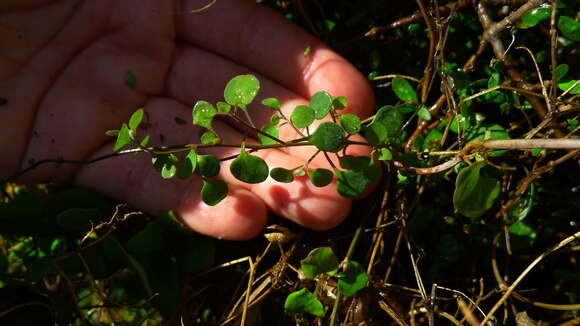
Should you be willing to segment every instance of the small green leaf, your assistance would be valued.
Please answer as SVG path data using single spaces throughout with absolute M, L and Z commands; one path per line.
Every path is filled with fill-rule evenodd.
M 214 132 L 210 131 L 205 131 L 201 136 L 200 140 L 202 144 L 217 144 L 221 142 L 221 140 Z
M 220 202 L 227 196 L 228 192 L 228 188 L 227 183 L 222 180 L 209 180 L 203 179 L 203 185 L 201 191 L 201 197 L 204 203 L 210 206 L 215 206 Z
M 118 151 L 124 147 L 132 142 L 127 124 L 124 123 L 118 133 L 115 145 L 114 146 L 114 151 Z
M 145 147 L 149 144 L 150 138 L 149 134 L 148 136 L 147 134 L 142 140 L 139 145 L 141 146 L 139 147 Z
M 213 119 L 217 112 L 213 105 L 205 101 L 198 101 L 194 106 L 192 112 L 193 120 L 193 124 L 212 130 L 212 123 Z
M 219 174 L 220 168 L 220 162 L 215 156 L 211 155 L 197 155 L 197 165 L 198 171 L 202 176 L 210 178 L 215 176 Z
M 244 107 L 251 103 L 257 94 L 260 88 L 260 84 L 258 80 L 255 76 L 251 75 L 239 75 L 230 80 L 227 84 L 224 91 L 224 95 L 225 101 L 231 105 L 240 107 Z
M 467 129 L 465 136 L 467 142 L 492 139 L 501 140 L 510 139 L 509 133 L 501 126 L 496 124 L 488 125 L 490 124 L 479 125 L 479 126 Z M 492 157 L 497 157 L 502 155 L 507 151 L 503 150 L 494 151 L 488 154 Z
M 303 169 L 299 168 L 301 169 L 297 169 L 293 170 L 293 175 L 300 177 L 304 176 L 305 174 L 306 176 L 306 172 Z
M 521 22 L 517 26 L 518 28 L 523 29 L 527 29 L 535 26 L 542 21 L 548 19 L 551 14 L 551 8 L 535 8 L 530 10 L 523 14 L 521 18 Z
M 261 103 L 265 106 L 271 108 L 272 110 L 279 111 L 281 106 L 281 105 L 280 101 L 276 98 L 267 98 L 263 100 L 262 101 Z
M 197 154 L 195 150 L 191 149 L 187 155 L 184 158 L 176 172 L 178 178 L 182 179 L 186 179 L 190 177 L 190 176 L 194 174 L 197 164 Z
M 104 133 L 108 136 L 110 136 L 117 137 L 119 134 L 119 130 L 108 130 Z
M 217 111 L 220 113 L 228 113 L 230 112 L 232 107 L 230 104 L 220 101 L 216 103 L 217 109 Z
M 366 287 L 368 280 L 368 276 L 365 272 L 364 268 L 358 263 L 349 259 L 345 272 L 339 274 L 339 279 L 338 283 L 339 289 L 344 295 L 348 296 L 352 296 L 362 289 Z
M 331 106 L 333 102 L 333 99 L 331 95 L 324 91 L 319 91 L 312 96 L 310 100 L 309 105 L 314 111 L 316 120 L 319 120 L 325 117 L 329 113 Z
M 361 122 L 357 115 L 347 113 L 345 114 L 340 115 L 339 120 L 340 124 L 345 131 L 349 134 L 355 134 L 361 131 Z
M 335 153 L 341 150 L 345 145 L 345 141 L 344 130 L 338 125 L 332 122 L 327 121 L 321 123 L 312 135 L 310 139 L 313 144 L 320 150 Z
M 251 184 L 260 183 L 266 180 L 269 174 L 269 170 L 268 166 L 264 160 L 259 157 L 248 154 L 244 149 L 242 149 L 239 156 L 231 163 L 230 168 L 231 173 L 239 180 Z
M 355 198 L 361 196 L 364 192 L 370 181 L 366 175 L 362 172 L 349 170 L 345 171 L 337 171 L 337 190 L 342 196 L 350 198 Z
M 277 138 L 279 137 L 279 128 L 273 125 L 268 124 L 263 126 L 260 130 L 264 133 L 274 137 Z M 271 145 L 279 143 L 275 140 L 262 134 L 258 134 L 258 137 L 262 145 Z
M 369 166 L 371 159 L 371 158 L 367 156 L 357 156 L 345 155 L 339 158 L 339 160 L 340 165 L 343 169 L 350 170 L 359 171 L 359 172 L 364 170 Z
M 571 89 L 568 93 L 571 94 L 576 94 L 580 93 L 580 83 L 577 83 L 577 80 L 572 80 L 568 81 L 563 81 L 558 83 L 558 87 L 563 91 L 565 92 Z M 570 88 L 575 87 L 572 89 Z
M 126 86 L 130 88 L 135 88 L 136 84 L 136 78 L 134 74 L 130 71 L 127 71 L 124 75 L 124 81 Z
M 270 124 L 274 126 L 277 126 L 280 122 L 281 116 L 278 114 L 273 114 L 270 119 Z
M 492 207 L 500 192 L 500 184 L 499 180 L 483 175 L 482 170 L 488 165 L 483 162 L 479 162 L 461 170 L 458 175 L 456 181 L 456 186 L 453 198 L 453 203 L 456 210 L 460 213 L 468 217 L 475 218 L 479 217 Z
M 526 218 L 529 214 L 534 204 L 535 194 L 536 194 L 535 187 L 534 183 L 532 183 L 526 192 L 519 198 L 513 203 L 509 210 L 508 215 L 512 220 L 520 221 Z
M 137 130 L 137 129 L 143 118 L 144 114 L 144 110 L 142 108 L 135 111 L 131 116 L 128 125 L 129 129 L 133 130 Z
M 311 279 L 316 277 L 317 275 L 322 274 L 335 275 L 338 269 L 338 260 L 336 256 L 330 247 L 319 247 L 314 249 L 309 253 L 307 257 L 301 260 L 301 268 L 304 273 L 306 277 Z
M 341 110 L 345 109 L 348 105 L 348 103 L 347 99 L 343 96 L 335 96 L 337 97 L 333 97 L 332 108 L 335 110 Z
M 154 155 L 152 158 L 152 162 L 155 168 L 161 175 L 165 179 L 169 179 L 173 177 L 177 172 L 177 168 L 176 164 L 178 160 L 174 154 L 164 154 L 160 155 Z
M 315 295 L 303 288 L 301 290 L 290 293 L 286 299 L 284 305 L 285 313 L 291 315 L 302 314 L 306 313 L 311 314 L 315 316 L 323 316 L 325 312 L 322 303 L 317 299 Z
M 429 111 L 426 106 L 421 106 L 417 112 L 418 117 L 424 120 L 428 120 L 427 121 L 431 120 L 431 115 Z
M 457 89 L 464 89 L 468 87 L 471 82 L 471 80 L 468 74 L 462 71 L 455 70 L 450 72 L 449 73 L 448 78 L 450 78 L 452 83 L 452 86 L 456 88 Z
M 294 179 L 292 171 L 284 168 L 278 167 L 274 168 L 270 171 L 270 176 L 275 180 L 282 183 L 289 183 L 293 181 Z
M 400 131 L 403 123 L 403 117 L 397 108 L 390 106 L 383 106 L 375 115 L 374 119 L 372 121 L 365 129 L 365 137 L 370 143 L 376 146 L 387 143 L 388 141 Z
M 396 96 L 401 100 L 405 102 L 418 103 L 418 98 L 416 92 L 409 82 L 405 79 L 400 77 L 395 77 L 392 82 L 392 88 Z
M 449 128 L 452 132 L 457 133 L 461 130 L 461 132 L 465 132 L 470 126 L 469 118 L 461 114 L 457 114 L 454 118 Z
M 386 148 L 381 148 L 379 151 L 378 159 L 382 161 L 387 161 L 392 160 L 393 156 L 390 150 Z
M 311 125 L 315 118 L 315 113 L 312 108 L 308 106 L 300 105 L 295 108 L 291 115 L 290 119 L 293 125 L 298 128 L 303 128 L 307 127 Z
M 314 170 L 309 172 L 308 171 L 308 176 L 312 184 L 317 187 L 323 187 L 331 183 L 334 177 L 334 174 L 330 170 L 322 168 L 318 168 Z
M 567 16 L 560 16 L 558 23 L 558 28 L 562 33 L 566 37 L 574 41 L 580 41 L 580 22 L 578 22 L 572 18 Z
M 500 77 L 501 77 L 499 72 L 494 72 L 490 77 L 488 80 L 488 88 L 492 88 L 498 86 L 500 83 Z
M 555 70 L 556 76 L 556 81 L 558 81 L 563 78 L 567 74 L 569 70 L 569 66 L 566 64 L 561 64 L 557 66 Z

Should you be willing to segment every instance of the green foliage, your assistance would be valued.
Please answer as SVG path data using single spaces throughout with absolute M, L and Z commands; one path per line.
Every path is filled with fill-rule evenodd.
M 360 132 L 361 128 L 361 123 L 360 119 L 356 115 L 348 113 L 340 115 L 339 120 L 341 127 L 349 134 L 356 134 Z
M 213 119 L 218 112 L 212 104 L 205 101 L 197 101 L 193 108 L 192 112 L 193 118 L 193 124 L 212 130 L 212 123 Z
M 415 89 L 411 85 L 406 79 L 399 77 L 395 77 L 392 82 L 392 88 L 395 94 L 401 101 L 413 103 L 418 103 L 418 98 Z
M 483 162 L 479 162 L 461 170 L 456 179 L 456 186 L 453 198 L 453 203 L 456 210 L 460 213 L 468 217 L 475 218 L 482 216 L 486 211 L 492 207 L 500 192 L 500 182 L 496 178 L 490 177 L 483 173 L 485 168 L 491 168 Z
M 403 122 L 403 116 L 395 107 L 389 106 L 382 106 L 379 110 L 370 124 L 365 129 L 365 137 L 372 145 L 377 146 L 387 144 L 401 129 Z
M 286 313 L 291 315 L 308 313 L 317 316 L 323 316 L 325 312 L 322 303 L 318 300 L 314 294 L 305 289 L 301 289 L 290 294 L 286 299 L 284 304 L 284 308 Z
M 335 123 L 326 121 L 328 122 L 322 122 L 315 131 L 310 138 L 310 140 L 318 149 L 322 151 L 331 152 L 335 153 L 341 150 L 345 145 L 345 141 L 344 130 L 340 126 Z
M 267 164 L 264 160 L 259 157 L 248 154 L 243 148 L 238 157 L 231 163 L 230 168 L 232 175 L 241 181 L 252 184 L 256 183 L 260 183 L 266 180 L 269 174 L 269 169 Z
M 260 130 L 264 133 L 269 135 L 275 138 L 279 138 L 279 128 L 274 125 L 273 125 L 268 124 L 263 126 Z M 275 144 L 278 142 L 277 141 L 273 139 L 262 134 L 258 134 L 258 137 L 262 145 L 270 145 Z
M 331 95 L 324 91 L 319 91 L 312 96 L 310 100 L 309 105 L 314 111 L 315 119 L 319 120 L 325 117 L 330 111 L 331 107 L 333 103 L 333 99 Z
M 365 272 L 364 268 L 358 263 L 349 259 L 347 267 L 345 271 L 339 274 L 339 279 L 338 284 L 340 291 L 344 294 L 348 296 L 353 296 L 359 291 L 367 286 L 368 276 Z
M 315 112 L 312 108 L 308 106 L 300 105 L 295 108 L 291 115 L 290 119 L 293 125 L 298 128 L 305 128 L 311 125 L 315 118 Z
M 580 22 L 578 22 L 572 18 L 567 16 L 560 16 L 557 24 L 559 29 L 564 36 L 574 41 L 580 41 Z
M 224 98 L 227 103 L 233 106 L 244 108 L 251 103 L 257 94 L 260 88 L 260 84 L 258 80 L 255 76 L 251 75 L 241 75 L 235 77 L 227 83 L 224 92 Z
M 320 247 L 316 248 L 309 253 L 307 257 L 301 260 L 301 268 L 304 274 L 308 278 L 315 278 L 317 275 L 322 274 L 335 275 L 337 271 L 338 267 L 338 260 L 336 256 L 330 247 Z
M 551 14 L 551 8 L 535 8 L 528 11 L 521 17 L 521 22 L 516 27 L 523 29 L 527 29 L 535 26 L 546 19 L 550 18 Z
M 263 105 L 268 107 L 272 109 L 272 110 L 279 111 L 281 107 L 281 105 L 280 101 L 276 98 L 266 98 L 261 102 Z
M 285 183 L 289 183 L 293 181 L 294 179 L 292 171 L 284 168 L 276 167 L 278 168 L 273 168 L 270 172 L 270 176 L 275 180 L 279 182 Z
M 308 172 L 308 176 L 313 185 L 317 187 L 323 187 L 331 183 L 334 177 L 334 174 L 330 170 L 322 168 L 318 168 L 316 169 Z
M 210 131 L 206 131 L 201 135 L 200 140 L 202 144 L 218 144 L 222 141 L 221 140 L 215 133 Z
M 118 151 L 124 147 L 125 146 L 131 143 L 131 138 L 127 124 L 123 124 L 120 130 L 118 131 L 117 136 L 116 142 L 113 149 L 114 151 Z
M 227 196 L 228 192 L 228 187 L 226 183 L 222 180 L 210 180 L 204 179 L 202 188 L 201 193 L 201 197 L 204 203 L 210 206 L 215 206 L 220 202 Z

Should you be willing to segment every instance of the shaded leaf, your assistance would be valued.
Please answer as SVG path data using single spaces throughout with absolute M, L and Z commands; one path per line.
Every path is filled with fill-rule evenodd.
M 365 137 L 370 143 L 376 146 L 385 144 L 394 136 L 398 133 L 402 126 L 403 122 L 403 117 L 397 108 L 390 106 L 383 106 L 375 115 L 372 121 L 365 129 Z
M 310 126 L 314 120 L 315 116 L 315 112 L 312 108 L 308 106 L 300 105 L 295 108 L 292 113 L 290 119 L 293 125 L 298 128 L 304 128 Z
M 255 76 L 251 75 L 239 75 L 230 80 L 227 84 L 224 91 L 224 97 L 227 103 L 231 105 L 240 107 L 244 107 L 251 103 L 257 94 L 260 88 L 260 84 L 258 80 Z
M 260 183 L 266 180 L 269 174 L 269 170 L 268 166 L 264 160 L 257 156 L 250 155 L 243 149 L 242 149 L 239 156 L 231 163 L 230 168 L 231 173 L 239 180 L 251 184 Z
M 399 77 L 395 77 L 392 82 L 392 88 L 396 96 L 401 100 L 405 102 L 418 103 L 418 98 L 415 89 L 411 85 L 406 79 Z
M 572 18 L 567 16 L 560 16 L 558 22 L 558 28 L 562 33 L 566 37 L 574 41 L 580 41 L 580 22 L 578 22 Z
M 456 186 L 453 198 L 453 203 L 456 210 L 463 215 L 473 218 L 477 218 L 484 214 L 487 210 L 493 206 L 495 200 L 498 196 L 500 192 L 500 182 L 495 178 L 491 178 L 482 174 L 482 170 L 488 165 L 483 162 L 479 162 L 461 170 L 458 175 L 456 181 Z
M 340 124 L 345 131 L 349 134 L 354 134 L 358 133 L 361 129 L 361 123 L 360 119 L 356 115 L 348 113 L 340 115 L 339 120 Z
M 193 175 L 196 169 L 197 163 L 197 154 L 195 150 L 191 149 L 187 155 L 185 156 L 176 172 L 178 178 L 182 179 L 186 179 Z
M 270 176 L 275 180 L 282 183 L 289 183 L 293 181 L 294 179 L 292 171 L 284 168 L 278 167 L 274 168 L 270 171 Z
M 569 70 L 569 66 L 566 64 L 561 64 L 557 66 L 555 70 L 556 76 L 556 81 L 558 81 L 562 78 L 567 74 Z
M 228 188 L 227 183 L 222 180 L 207 180 L 203 179 L 203 185 L 201 191 L 201 197 L 204 203 L 210 206 L 215 206 L 220 202 L 227 196 L 228 192 Z
M 324 308 L 321 302 L 317 299 L 315 295 L 305 289 L 301 289 L 301 290 L 290 293 L 286 299 L 284 305 L 285 312 L 290 315 L 301 314 L 308 313 L 317 316 L 324 316 Z
M 131 139 L 128 126 L 124 123 L 118 133 L 115 145 L 114 146 L 114 151 L 118 151 L 128 144 L 130 144 L 132 140 Z
M 261 102 L 263 105 L 268 107 L 276 111 L 280 110 L 281 105 L 280 101 L 276 98 L 267 98 L 263 100 Z
M 213 105 L 208 102 L 204 101 L 197 101 L 193 108 L 192 112 L 193 118 L 193 124 L 209 129 L 212 129 L 212 123 L 213 119 L 217 112 Z
M 317 275 L 322 274 L 335 275 L 338 269 L 338 260 L 336 256 L 330 247 L 319 247 L 312 250 L 301 262 L 301 268 L 303 272 L 306 277 L 311 279 L 316 277 Z
M 220 113 L 228 113 L 231 111 L 231 107 L 232 108 L 230 104 L 220 101 L 216 104 L 217 107 L 217 111 Z
M 219 174 L 220 168 L 220 162 L 215 156 L 211 155 L 197 155 L 197 165 L 198 171 L 202 176 L 210 178 L 215 176 Z
M 351 198 L 355 198 L 361 196 L 370 182 L 366 175 L 362 172 L 349 170 L 345 171 L 337 171 L 337 190 L 339 194 L 345 197 Z
M 347 99 L 343 96 L 337 96 L 333 98 L 332 107 L 335 110 L 341 110 L 345 109 L 348 105 L 348 103 Z
M 338 125 L 332 122 L 327 121 L 321 123 L 312 135 L 310 139 L 313 144 L 320 150 L 335 153 L 341 150 L 345 145 L 345 141 L 344 130 Z
M 310 100 L 309 105 L 314 111 L 316 120 L 319 120 L 323 118 L 328 114 L 333 103 L 333 99 L 331 95 L 324 91 L 319 91 L 312 96 Z
M 331 183 L 334 177 L 334 174 L 330 170 L 322 168 L 318 168 L 316 169 L 308 172 L 308 176 L 313 185 L 317 187 L 323 187 Z
M 144 115 L 144 111 L 141 107 L 141 109 L 139 109 L 132 114 L 129 121 L 128 126 L 130 129 L 135 130 L 137 129 L 139 125 L 142 121 Z
M 348 296 L 352 296 L 362 289 L 366 287 L 368 280 L 368 276 L 365 272 L 364 268 L 358 263 L 349 259 L 345 272 L 339 274 L 339 278 L 338 285 L 340 290 L 344 295 Z
M 344 169 L 358 171 L 362 171 L 366 169 L 369 165 L 371 160 L 370 157 L 366 156 L 357 156 L 345 155 L 339 158 L 339 160 L 340 166 Z
M 525 29 L 530 28 L 535 26 L 542 21 L 548 19 L 551 15 L 551 8 L 535 8 L 528 11 L 522 15 L 521 20 L 517 27 L 521 29 Z
M 156 222 L 151 222 L 146 225 L 144 229 L 139 232 L 129 239 L 127 243 L 127 248 L 130 253 L 136 256 L 141 257 L 145 257 L 152 254 L 156 253 L 160 251 L 164 248 L 164 240 L 162 231 L 159 227 Z
M 214 132 L 210 131 L 205 131 L 201 136 L 200 140 L 202 144 L 217 144 L 221 142 L 221 140 Z
M 266 125 L 265 125 L 260 129 L 262 132 L 277 138 L 279 137 L 279 128 L 273 125 L 268 124 Z M 258 137 L 262 145 L 271 145 L 279 143 L 277 141 L 262 134 L 258 134 Z

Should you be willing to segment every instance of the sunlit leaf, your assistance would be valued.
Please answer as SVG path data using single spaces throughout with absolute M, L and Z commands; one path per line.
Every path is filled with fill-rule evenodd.
M 264 133 L 274 137 L 274 138 L 278 138 L 279 136 L 279 128 L 273 125 L 268 124 L 263 126 L 260 130 Z M 258 136 L 259 140 L 262 145 L 271 145 L 279 143 L 275 140 L 271 138 L 259 133 Z
M 524 13 L 521 18 L 521 22 L 516 26 L 521 29 L 525 29 L 530 28 L 535 26 L 539 23 L 549 18 L 551 14 L 551 8 L 545 8 L 539 7 L 541 8 L 535 8 Z
M 118 133 L 115 145 L 113 151 L 117 151 L 121 149 L 126 145 L 131 143 L 131 139 L 128 126 L 124 123 Z
M 387 161 L 392 160 L 393 156 L 390 150 L 386 148 L 381 148 L 379 151 L 378 159 L 382 161 Z
M 311 125 L 315 118 L 315 113 L 312 108 L 308 106 L 300 105 L 295 108 L 291 114 L 290 119 L 293 125 L 298 128 L 303 128 L 307 127 Z
M 289 183 L 293 181 L 294 179 L 292 171 L 284 168 L 278 167 L 274 168 L 270 171 L 270 176 L 275 180 L 282 183 Z
M 187 155 L 185 156 L 176 172 L 178 178 L 183 179 L 189 178 L 192 174 L 193 175 L 196 169 L 197 163 L 197 154 L 195 150 L 191 149 Z
M 490 77 L 488 80 L 488 84 L 487 86 L 488 88 L 492 88 L 499 85 L 501 76 L 499 72 L 494 72 Z
M 458 133 L 459 131 L 464 132 L 470 127 L 470 123 L 469 118 L 461 114 L 457 114 L 454 118 L 450 126 L 450 131 L 455 132 L 453 133 Z
M 221 142 L 221 140 L 214 132 L 210 131 L 206 131 L 201 135 L 200 140 L 202 144 L 217 144 Z
M 136 256 L 141 257 L 145 257 L 149 255 L 153 254 L 162 250 L 164 246 L 164 240 L 162 231 L 156 223 L 151 222 L 146 225 L 144 229 L 139 232 L 129 239 L 127 243 L 127 248 L 130 253 Z
M 270 124 L 274 126 L 277 126 L 280 122 L 281 116 L 278 114 L 273 114 L 270 119 Z
M 212 122 L 214 117 L 217 113 L 217 111 L 211 103 L 204 101 L 198 101 L 194 106 L 192 111 L 193 119 L 193 124 L 209 129 L 212 129 Z
M 152 158 L 152 162 L 155 168 L 161 175 L 165 179 L 169 179 L 173 177 L 177 172 L 177 168 L 176 164 L 178 160 L 174 154 L 164 154 L 160 155 L 154 155 Z
M 360 264 L 355 261 L 349 260 L 347 267 L 345 271 L 339 274 L 339 278 L 338 285 L 340 290 L 344 295 L 348 296 L 352 296 L 362 289 L 366 287 L 368 280 L 368 276 L 365 272 L 364 268 Z
M 310 100 L 309 105 L 314 111 L 316 120 L 319 120 L 325 117 L 329 112 L 333 102 L 333 99 L 331 95 L 324 91 L 319 91 L 312 96 Z
M 263 100 L 261 102 L 263 105 L 268 107 L 276 111 L 280 110 L 281 105 L 280 101 L 276 98 L 267 98 Z
M 354 134 L 358 133 L 361 129 L 361 123 L 360 119 L 356 115 L 348 113 L 340 115 L 339 120 L 340 124 L 345 131 L 349 134 Z
M 319 247 L 314 249 L 309 253 L 307 257 L 301 260 L 301 268 L 304 274 L 308 278 L 313 278 L 320 274 L 325 274 L 332 275 L 336 274 L 338 267 L 338 260 L 332 249 L 329 247 Z
M 563 78 L 567 74 L 569 70 L 569 66 L 566 64 L 561 64 L 557 66 L 555 70 L 556 76 L 556 81 L 558 81 Z
M 286 299 L 284 305 L 285 312 L 290 315 L 303 314 L 307 313 L 316 316 L 323 316 L 325 312 L 322 303 L 317 299 L 315 295 L 305 289 L 301 289 L 301 290 L 290 293 Z
M 142 108 L 135 111 L 131 116 L 128 125 L 129 128 L 136 131 L 139 125 L 142 121 L 144 115 L 144 111 Z
M 220 101 L 216 103 L 217 111 L 220 113 L 228 113 L 230 112 L 232 107 L 230 104 Z
M 392 88 L 396 96 L 401 100 L 405 102 L 418 103 L 418 98 L 415 89 L 411 85 L 406 79 L 399 77 L 395 77 L 392 82 Z
M 264 160 L 257 156 L 251 155 L 247 153 L 244 149 L 242 149 L 239 156 L 231 163 L 230 168 L 231 174 L 239 180 L 251 184 L 260 183 L 266 180 L 269 174 L 269 170 L 268 166 Z
M 210 178 L 215 176 L 219 174 L 220 168 L 220 162 L 215 156 L 211 155 L 197 155 L 197 170 L 202 176 Z
M 317 187 L 323 187 L 331 183 L 334 177 L 334 174 L 330 170 L 322 168 L 318 168 L 316 169 L 308 172 L 308 176 L 312 184 Z
M 209 180 L 203 179 L 203 185 L 201 191 L 201 197 L 204 203 L 210 206 L 215 206 L 220 202 L 227 196 L 228 192 L 228 188 L 227 183 L 222 180 Z
M 500 192 L 500 182 L 496 178 L 492 178 L 482 174 L 482 169 L 488 166 L 485 162 L 479 162 L 461 170 L 458 175 L 456 181 L 456 186 L 453 198 L 453 203 L 456 210 L 463 215 L 473 218 L 479 217 L 492 207 Z
M 366 169 L 370 163 L 371 159 L 370 157 L 366 156 L 357 156 L 345 155 L 339 158 L 339 160 L 340 166 L 344 169 L 358 171 L 362 171 Z
M 231 105 L 240 107 L 244 107 L 251 103 L 257 94 L 260 88 L 260 84 L 258 80 L 255 76 L 251 75 L 239 75 L 230 80 L 226 86 L 224 92 L 224 97 L 227 103 Z
M 321 123 L 312 135 L 310 139 L 313 144 L 320 150 L 335 153 L 341 150 L 345 145 L 345 141 L 344 130 L 338 125 L 332 122 L 327 121 Z
M 85 232 L 90 231 L 91 227 L 95 227 L 101 219 L 102 215 L 99 209 L 93 208 L 71 208 L 62 212 L 57 215 L 56 220 L 57 224 L 65 230 L 71 232 Z

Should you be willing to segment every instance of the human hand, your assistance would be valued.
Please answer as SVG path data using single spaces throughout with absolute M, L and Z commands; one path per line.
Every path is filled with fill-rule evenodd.
M 2 10 L 1 6 L 24 6 L 20 3 L 0 5 L 0 96 L 8 101 L 0 107 L 0 145 L 4 158 L 0 163 L 0 175 L 9 176 L 39 160 L 60 157 L 70 160 L 83 160 L 111 153 L 114 140 L 104 134 L 105 130 L 116 129 L 140 106 L 147 112 L 148 133 L 152 138 L 151 144 L 156 146 L 199 142 L 199 127 L 176 124 L 175 117 L 190 121 L 192 104 L 199 99 L 215 102 L 222 99 L 222 90 L 227 81 L 235 75 L 249 73 L 257 75 L 262 86 L 257 102 L 266 97 L 278 97 L 283 103 L 282 111 L 289 112 L 319 90 L 346 97 L 351 105 L 344 111 L 367 117 L 373 105 L 372 91 L 363 77 L 347 62 L 318 41 L 271 10 L 250 0 L 217 1 L 215 5 L 200 13 L 184 13 L 204 4 L 197 1 L 137 0 L 64 0 L 56 1 L 39 0 L 27 3 L 27 8 Z M 194 177 L 187 180 L 164 180 L 154 170 L 147 155 L 125 155 L 87 165 L 42 165 L 21 177 L 24 182 L 69 182 L 96 189 L 152 214 L 171 209 L 190 227 L 198 232 L 223 239 L 244 239 L 254 236 L 263 228 L 270 210 L 306 227 L 319 230 L 331 228 L 342 221 L 350 208 L 350 200 L 337 194 L 334 184 L 321 188 L 313 187 L 305 178 L 283 185 L 270 179 L 263 183 L 251 185 L 238 182 L 230 173 L 224 161 L 219 177 L 230 184 L 228 197 L 215 207 L 206 206 L 200 198 L 201 179 Z M 313 150 L 296 147 L 291 149 L 260 151 L 256 153 L 273 166 L 292 168 L 305 163 Z M 240 141 L 244 134 L 224 120 L 215 126 L 222 138 Z M 271 113 L 264 107 L 251 107 L 249 111 L 257 125 L 265 123 Z M 236 154 L 239 149 L 218 148 L 207 152 L 220 157 Z M 125 85 L 124 76 L 129 71 L 137 78 L 134 89 Z M 288 127 L 279 131 L 282 139 L 295 138 Z M 353 147 L 350 154 L 366 154 L 366 149 Z M 307 46 L 313 47 L 309 57 L 302 54 Z M 312 164 L 322 166 L 325 162 L 317 159 Z

